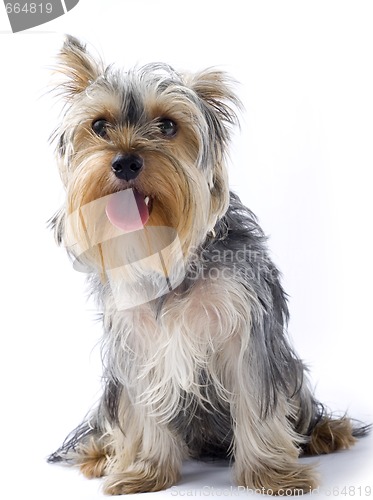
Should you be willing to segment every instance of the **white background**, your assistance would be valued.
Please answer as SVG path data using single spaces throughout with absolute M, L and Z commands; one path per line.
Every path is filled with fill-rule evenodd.
M 45 464 L 44 458 L 59 445 L 67 433 L 76 426 L 100 393 L 100 327 L 84 296 L 84 276 L 74 272 L 63 250 L 56 247 L 46 222 L 62 203 L 63 194 L 48 137 L 58 121 L 59 106 L 48 93 L 51 67 L 66 31 L 91 43 L 109 62 L 128 67 L 138 62 L 165 61 L 180 69 L 196 70 L 217 64 L 240 82 L 237 90 L 246 108 L 240 132 L 235 135 L 232 149 L 231 185 L 258 217 L 269 238 L 273 258 L 284 274 L 284 287 L 290 295 L 291 321 L 289 331 L 298 353 L 310 366 L 317 397 L 334 409 L 367 421 L 373 421 L 372 368 L 372 271 L 373 63 L 373 4 L 369 1 L 252 1 L 82 0 L 68 15 L 24 33 L 12 34 L 4 10 L 0 4 L 0 145 L 1 311 L 1 468 L 0 497 L 8 499 L 91 499 L 101 497 L 100 480 L 87 481 L 74 470 Z M 352 450 L 318 459 L 322 482 L 320 497 L 326 497 L 333 487 L 355 486 L 355 497 L 359 497 L 358 488 L 373 487 L 372 438 L 366 438 Z M 230 496 L 231 477 L 227 466 L 187 464 L 179 486 L 167 495 Z

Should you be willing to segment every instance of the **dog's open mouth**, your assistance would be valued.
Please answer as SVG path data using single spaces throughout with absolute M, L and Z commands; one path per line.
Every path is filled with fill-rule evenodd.
M 152 197 L 141 193 L 135 189 L 131 188 L 111 194 L 108 198 L 108 202 L 106 206 L 106 214 L 111 223 L 118 228 L 126 232 L 136 231 L 141 229 L 145 226 L 149 219 L 153 203 Z

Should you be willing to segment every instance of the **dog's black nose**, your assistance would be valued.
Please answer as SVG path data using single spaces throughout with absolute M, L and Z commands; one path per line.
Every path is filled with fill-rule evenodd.
M 144 161 L 139 155 L 131 154 L 126 155 L 119 155 L 115 157 L 112 163 L 112 169 L 117 178 L 124 180 L 129 181 L 136 178 L 140 172 L 143 167 Z

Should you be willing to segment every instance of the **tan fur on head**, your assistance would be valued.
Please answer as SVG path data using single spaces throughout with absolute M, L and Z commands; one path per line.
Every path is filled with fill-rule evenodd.
M 91 83 L 103 72 L 103 64 L 95 59 L 87 52 L 86 47 L 75 38 L 68 35 L 59 55 L 57 71 L 65 76 L 61 84 L 65 97 L 69 98 L 73 98 L 75 94 L 83 92 L 87 87 Z
M 79 256 L 103 275 L 118 255 L 107 255 L 98 247 L 86 248 L 90 242 L 98 240 L 97 235 L 104 234 L 108 238 L 114 231 L 101 208 L 100 199 L 123 189 L 134 188 L 145 197 L 152 197 L 152 210 L 145 228 L 158 227 L 172 228 L 176 232 L 182 251 L 182 257 L 186 262 L 227 210 L 229 202 L 229 192 L 226 165 L 226 150 L 231 126 L 237 119 L 233 108 L 241 105 L 231 89 L 230 82 L 224 73 L 211 69 L 194 75 L 179 75 L 164 66 L 150 66 L 124 74 L 95 61 L 82 44 L 72 37 L 68 37 L 60 53 L 58 70 L 63 76 L 61 88 L 68 103 L 60 129 L 56 133 L 60 138 L 58 150 L 61 176 L 67 189 L 66 207 L 60 216 L 65 218 L 64 243 L 74 255 Z M 133 181 L 127 183 L 117 179 L 110 168 L 115 155 L 136 153 L 144 160 L 144 171 Z M 159 135 L 158 120 L 165 117 L 172 119 L 177 125 L 177 133 L 174 138 L 166 139 Z M 104 118 L 108 123 L 107 138 L 98 137 L 92 130 L 92 122 Z M 131 109 L 126 110 L 124 101 L 132 98 Z M 138 113 L 138 122 L 132 124 L 131 113 Z M 97 199 L 97 211 L 92 210 Z M 180 267 L 180 262 L 175 262 L 175 267 Z M 173 268 L 169 261 L 166 268 Z

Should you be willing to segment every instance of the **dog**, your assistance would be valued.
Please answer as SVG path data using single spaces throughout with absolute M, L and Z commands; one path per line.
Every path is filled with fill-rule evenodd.
M 127 71 L 108 66 L 90 54 L 80 41 L 68 35 L 60 52 L 57 70 L 61 80 L 56 90 L 64 97 L 65 105 L 62 121 L 53 135 L 61 177 L 66 190 L 66 203 L 51 221 L 58 244 L 64 244 L 76 268 L 87 273 L 89 284 L 102 312 L 103 395 L 99 403 L 48 460 L 76 464 L 88 478 L 106 476 L 104 492 L 112 495 L 157 491 L 170 487 L 179 481 L 183 459 L 231 459 L 236 484 L 270 494 L 310 492 L 319 484 L 314 466 L 297 460 L 301 454 L 318 455 L 349 447 L 370 428 L 345 417 L 334 417 L 315 399 L 307 378 L 307 369 L 290 345 L 287 337 L 288 307 L 279 272 L 269 256 L 266 238 L 254 215 L 228 187 L 227 158 L 232 128 L 237 125 L 242 104 L 234 91 L 234 82 L 223 72 L 212 68 L 196 74 L 179 73 L 166 64 L 150 64 Z

